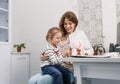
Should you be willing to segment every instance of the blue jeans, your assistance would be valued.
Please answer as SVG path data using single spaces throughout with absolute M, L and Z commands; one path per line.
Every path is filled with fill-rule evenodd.
M 66 68 L 62 66 L 58 65 L 49 65 L 41 68 L 44 75 L 47 74 L 54 76 L 53 77 L 53 84 L 70 84 L 70 78 L 71 80 L 70 76 L 70 72 L 69 69 Z

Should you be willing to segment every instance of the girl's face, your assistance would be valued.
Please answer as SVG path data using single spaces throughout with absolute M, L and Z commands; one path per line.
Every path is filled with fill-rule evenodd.
M 51 41 L 51 44 L 55 47 L 58 45 L 61 40 L 62 36 L 62 34 L 63 33 L 59 32 L 57 33 L 53 36 L 53 37 Z
M 66 18 L 65 17 L 64 23 L 64 27 L 67 33 L 67 34 L 71 34 L 73 31 L 74 33 L 75 27 L 76 24 Z

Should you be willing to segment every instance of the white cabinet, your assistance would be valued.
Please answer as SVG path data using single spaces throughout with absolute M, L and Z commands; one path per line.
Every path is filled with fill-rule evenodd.
M 0 84 L 9 84 L 10 82 L 10 50 L 8 45 L 0 45 Z
M 9 8 L 9 4 L 8 0 L 0 0 L 0 42 L 6 42 L 4 43 L 9 42 L 9 34 L 8 36 L 9 32 L 9 24 L 8 26 L 9 22 L 9 12 L 8 8 L 9 10 L 8 6 Z
M 11 84 L 28 84 L 29 76 L 30 72 L 29 74 L 30 71 L 28 70 L 30 70 L 29 67 L 29 60 L 30 54 L 28 53 L 12 53 L 11 58 L 11 77 L 10 75 L 11 80 Z
M 10 50 L 11 52 L 10 45 L 10 40 L 9 42 L 10 38 L 9 40 L 10 35 L 8 34 L 10 34 L 9 31 L 10 31 L 9 24 L 9 17 L 10 19 L 9 14 L 9 0 L 0 0 L 0 84 L 10 84 Z

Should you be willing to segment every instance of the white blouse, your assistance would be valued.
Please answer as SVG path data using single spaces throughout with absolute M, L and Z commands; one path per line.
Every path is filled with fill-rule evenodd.
M 89 55 L 93 55 L 93 49 L 85 33 L 83 32 L 85 31 L 79 30 L 77 28 L 77 30 L 69 35 L 70 44 L 71 48 L 78 47 L 78 45 L 81 50 L 82 48 L 82 54 L 87 53 Z M 73 53 L 74 55 L 76 54 L 74 53 Z

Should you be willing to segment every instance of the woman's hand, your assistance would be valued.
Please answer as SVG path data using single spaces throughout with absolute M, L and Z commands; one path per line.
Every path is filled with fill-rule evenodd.
M 44 55 L 46 54 L 41 54 L 40 56 L 40 60 L 44 61 L 49 59 L 49 56 Z
M 64 66 L 67 68 L 71 68 L 72 66 L 73 65 L 69 62 L 64 62 Z

